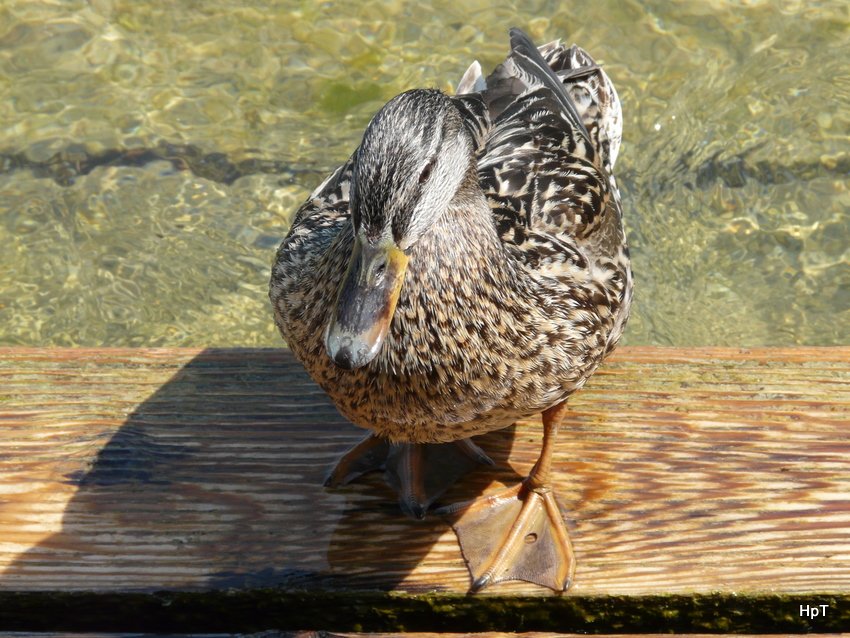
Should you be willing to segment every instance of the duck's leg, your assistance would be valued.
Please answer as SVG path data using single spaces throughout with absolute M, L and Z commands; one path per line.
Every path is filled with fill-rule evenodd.
M 551 459 L 558 427 L 565 410 L 565 402 L 543 412 L 544 436 L 541 454 L 529 475 L 520 485 L 465 503 L 438 509 L 439 513 L 460 515 L 453 525 L 457 535 L 472 578 L 471 593 L 476 592 L 493 583 L 508 580 L 522 580 L 545 586 L 557 591 L 567 590 L 574 574 L 575 562 L 572 545 L 550 482 Z
M 386 481 L 398 493 L 401 510 L 412 518 L 422 519 L 431 504 L 462 476 L 478 465 L 483 464 L 493 465 L 493 461 L 474 443 L 468 439 L 442 444 L 426 444 L 392 443 L 375 435 L 370 435 L 347 452 L 338 462 L 325 481 L 326 487 L 337 487 L 349 483 L 370 471 L 383 470 Z

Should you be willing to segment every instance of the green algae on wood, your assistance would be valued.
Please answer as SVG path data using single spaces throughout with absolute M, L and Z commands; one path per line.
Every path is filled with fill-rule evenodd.
M 805 596 L 711 594 L 695 596 L 609 596 L 580 597 L 464 596 L 453 594 L 411 594 L 368 592 L 326 592 L 259 589 L 239 591 L 124 593 L 68 592 L 0 592 L 0 631 L 108 631 L 252 633 L 273 627 L 287 630 L 308 629 L 361 632 L 478 632 L 510 629 L 517 632 L 544 631 L 587 633 L 816 633 L 846 631 L 850 624 L 850 595 L 809 594 Z M 799 614 L 799 605 L 826 606 L 826 615 L 813 620 Z

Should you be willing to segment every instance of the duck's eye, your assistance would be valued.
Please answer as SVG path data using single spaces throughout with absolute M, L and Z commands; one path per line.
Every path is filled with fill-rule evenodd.
M 387 265 L 386 261 L 381 260 L 375 267 L 374 272 L 374 276 L 375 280 L 379 282 L 382 280 L 386 270 Z
M 431 175 L 434 163 L 432 159 L 426 165 L 421 172 L 419 176 L 418 181 L 419 185 L 423 185 L 427 182 Z

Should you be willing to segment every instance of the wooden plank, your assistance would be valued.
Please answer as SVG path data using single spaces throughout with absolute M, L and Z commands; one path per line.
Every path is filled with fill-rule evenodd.
M 171 590 L 166 599 L 200 605 L 209 592 L 237 592 L 245 605 L 263 588 L 311 594 L 313 601 L 357 594 L 379 606 L 393 599 L 431 606 L 448 599 L 461 614 L 469 579 L 453 533 L 444 519 L 413 522 L 401 516 L 379 475 L 338 491 L 323 490 L 321 480 L 335 458 L 363 435 L 344 421 L 286 350 L 110 349 L 36 349 L 0 348 L 0 629 L 52 605 L 101 605 L 113 595 L 138 595 L 142 611 L 145 592 Z M 693 606 L 722 600 L 732 615 L 734 599 L 759 600 L 768 617 L 783 616 L 791 629 L 840 630 L 836 618 L 850 619 L 850 348 L 736 349 L 624 348 L 576 395 L 556 453 L 556 482 L 576 548 L 578 567 L 574 587 L 563 597 L 524 583 L 499 584 L 473 599 L 474 605 L 541 605 L 573 610 L 579 630 L 616 631 L 609 612 L 588 621 L 593 607 L 606 597 L 644 617 L 628 626 L 646 629 L 652 601 Z M 494 471 L 476 471 L 444 498 L 448 503 L 513 483 L 528 471 L 539 451 L 541 428 L 535 421 L 482 437 L 480 443 L 499 464 Z M 828 619 L 801 621 L 795 606 L 810 601 L 831 605 Z M 551 629 L 556 614 L 516 629 Z M 708 625 L 688 624 L 680 617 L 679 631 L 702 631 Z M 785 630 L 768 623 L 737 627 Z M 363 628 L 397 628 L 377 621 Z M 54 604 L 39 592 L 55 592 Z M 491 627 L 471 623 L 458 630 Z

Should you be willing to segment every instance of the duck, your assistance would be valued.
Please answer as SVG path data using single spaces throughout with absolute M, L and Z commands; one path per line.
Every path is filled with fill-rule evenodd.
M 619 192 L 613 173 L 622 135 L 622 107 L 610 78 L 585 50 L 556 41 L 537 47 L 521 29 L 512 28 L 508 57 L 485 77 L 478 61 L 471 62 L 452 95 L 433 88 L 415 88 L 390 99 L 371 119 L 355 152 L 317 186 L 297 212 L 275 256 L 269 291 L 276 324 L 290 350 L 346 419 L 371 432 L 340 459 L 325 481 L 329 488 L 347 484 L 368 471 L 383 469 L 397 491 L 403 512 L 421 519 L 447 487 L 472 467 L 493 463 L 472 438 L 542 414 L 543 440 L 539 460 L 520 483 L 475 499 L 437 508 L 437 514 L 451 516 L 474 592 L 505 580 L 523 580 L 558 591 L 567 590 L 575 575 L 575 553 L 552 482 L 552 454 L 570 395 L 581 388 L 618 343 L 626 325 L 634 289 Z

